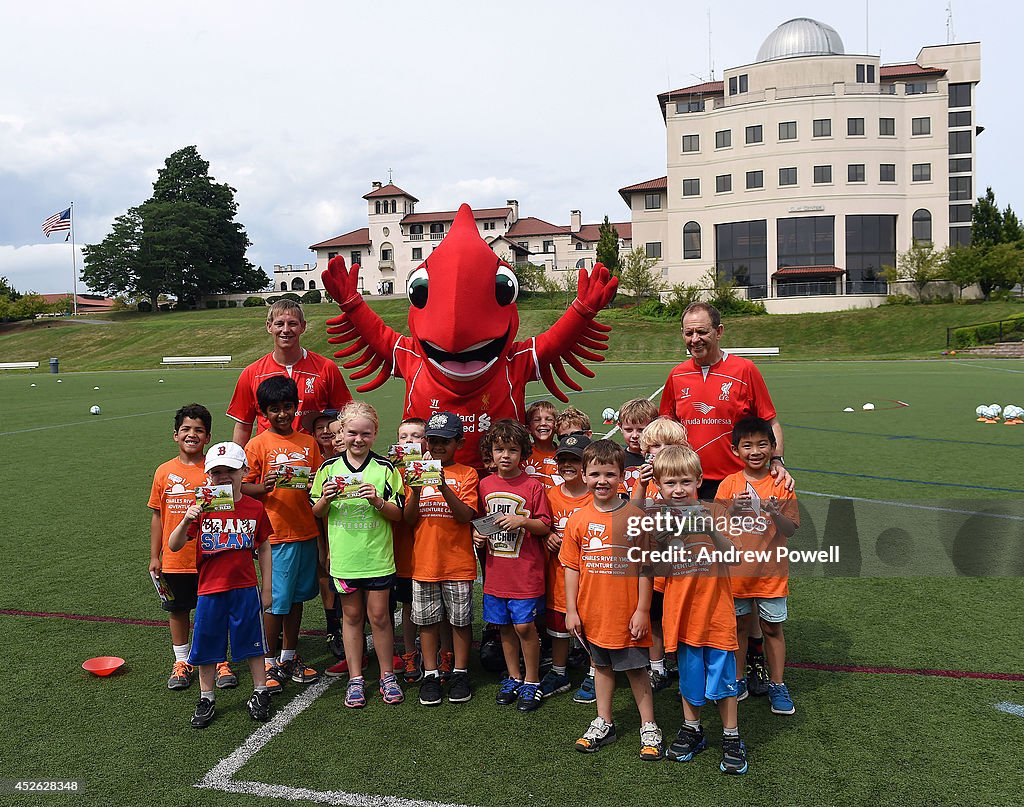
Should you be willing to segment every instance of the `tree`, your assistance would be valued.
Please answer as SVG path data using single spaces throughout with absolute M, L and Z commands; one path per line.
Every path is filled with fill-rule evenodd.
M 1024 231 L 1017 216 L 1008 204 L 1002 215 L 1002 242 L 1007 243 L 1021 242 L 1024 237 Z
M 620 283 L 624 289 L 628 289 L 638 301 L 653 296 L 668 289 L 668 285 L 653 268 L 657 262 L 656 258 L 648 257 L 645 250 L 640 246 L 630 251 L 626 256 L 620 268 Z
M 619 252 L 619 235 L 617 229 L 611 224 L 607 214 L 599 228 L 599 238 L 596 250 L 597 261 L 601 263 L 613 274 L 617 274 L 620 267 Z
M 940 277 L 943 272 L 946 257 L 944 249 L 937 251 L 932 243 L 918 240 L 914 240 L 911 247 L 905 252 L 897 255 L 896 268 L 887 267 L 885 274 L 890 281 L 910 281 L 916 289 L 919 301 L 923 299 L 923 292 L 926 286 Z
M 67 298 L 52 304 L 47 303 L 43 297 L 31 291 L 23 294 L 13 288 L 6 277 L 0 276 L 0 321 L 8 321 L 30 319 L 39 314 L 46 314 L 69 313 L 68 302 Z
M 955 284 L 959 291 L 959 297 L 962 299 L 964 289 L 978 282 L 981 276 L 980 263 L 980 249 L 969 245 L 953 245 L 947 249 L 944 275 L 946 279 Z
M 1003 230 L 1002 215 L 996 203 L 994 193 L 991 187 L 987 187 L 985 196 L 978 198 L 972 210 L 971 243 L 984 247 L 1003 242 Z
M 1017 244 L 1000 243 L 983 250 L 979 266 L 980 270 L 979 283 L 986 300 L 994 290 L 1009 290 L 1020 281 L 1024 272 L 1024 254 Z

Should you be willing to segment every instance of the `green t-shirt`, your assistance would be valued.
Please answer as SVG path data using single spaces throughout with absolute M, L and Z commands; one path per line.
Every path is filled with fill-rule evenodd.
M 332 501 L 327 516 L 327 531 L 330 560 L 330 576 L 340 579 L 356 579 L 386 576 L 396 571 L 394 556 L 392 524 L 364 498 L 343 498 L 339 496 Z M 361 473 L 363 483 L 372 484 L 383 499 L 404 508 L 402 475 L 391 462 L 371 451 L 361 467 L 351 467 L 344 455 L 325 461 L 317 472 L 310 490 L 310 500 L 315 503 L 321 498 L 324 484 L 328 478 Z

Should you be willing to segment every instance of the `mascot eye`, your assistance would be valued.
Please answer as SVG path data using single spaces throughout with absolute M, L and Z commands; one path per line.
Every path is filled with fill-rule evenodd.
M 408 295 L 411 303 L 417 308 L 422 309 L 426 306 L 428 297 L 428 279 L 427 268 L 422 265 L 410 274 L 408 284 Z
M 519 289 L 517 278 L 511 269 L 507 266 L 499 265 L 496 275 L 495 297 L 500 306 L 506 306 L 516 301 Z

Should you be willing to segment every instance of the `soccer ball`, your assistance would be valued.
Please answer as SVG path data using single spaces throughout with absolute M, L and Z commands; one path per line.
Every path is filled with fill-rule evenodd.
M 604 424 L 609 424 L 616 423 L 618 419 L 618 412 L 609 406 L 602 411 L 602 417 Z
M 101 412 L 101 408 L 97 405 L 93 405 L 90 409 L 90 414 L 95 415 L 99 415 Z

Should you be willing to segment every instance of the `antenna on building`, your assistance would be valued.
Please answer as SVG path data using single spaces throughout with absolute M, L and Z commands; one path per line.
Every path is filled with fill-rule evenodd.
M 947 44 L 952 44 L 955 40 L 955 33 L 953 19 L 952 0 L 947 0 L 947 5 L 946 9 L 947 13 L 946 23 L 947 35 Z
M 707 11 L 708 25 L 708 47 L 709 69 L 709 82 L 714 82 L 714 72 L 713 51 L 712 38 L 711 15 L 710 6 Z
M 392 170 L 390 167 L 388 170 L 389 182 L 389 184 L 392 184 Z
M 870 54 L 869 41 L 869 0 L 865 0 L 865 55 Z

